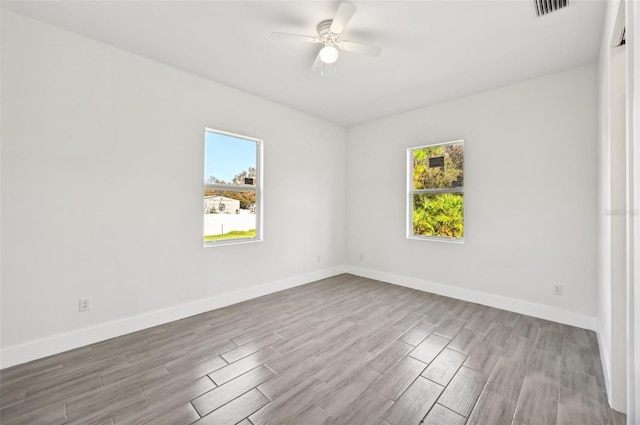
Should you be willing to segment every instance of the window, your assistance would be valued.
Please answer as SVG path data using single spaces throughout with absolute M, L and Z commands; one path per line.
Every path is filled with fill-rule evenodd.
M 444 240 L 455 241 L 463 241 L 464 229 L 464 199 L 463 195 L 464 179 L 463 169 L 464 155 L 464 145 L 462 140 L 453 142 L 418 147 L 408 149 L 408 217 L 407 238 Z
M 217 245 L 261 240 L 262 194 L 261 171 L 262 141 L 247 137 L 210 129 L 205 130 L 204 198 L 204 233 L 203 238 L 205 247 Z

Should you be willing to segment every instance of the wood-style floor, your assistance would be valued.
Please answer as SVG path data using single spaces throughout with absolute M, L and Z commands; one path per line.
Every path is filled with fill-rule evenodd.
M 90 424 L 113 425 L 149 423 L 156 424 L 275 424 L 467 425 L 624 424 L 624 416 L 608 409 L 595 333 L 590 331 L 353 276 L 341 275 L 25 364 L 0 371 L 1 424 Z

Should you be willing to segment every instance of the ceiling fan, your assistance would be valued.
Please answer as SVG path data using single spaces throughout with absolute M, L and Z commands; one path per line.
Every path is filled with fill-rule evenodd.
M 341 39 L 341 35 L 344 29 L 356 11 L 356 7 L 352 4 L 347 2 L 342 2 L 339 6 L 336 15 L 333 19 L 323 21 L 318 24 L 317 29 L 318 33 L 318 37 L 278 32 L 273 32 L 271 36 L 281 39 L 297 40 L 310 43 L 319 44 L 323 46 L 318 53 L 311 70 L 320 69 L 322 75 L 322 64 L 332 64 L 336 62 L 341 50 L 348 51 L 369 56 L 375 57 L 380 55 L 382 49 L 379 47 L 357 42 L 347 41 Z

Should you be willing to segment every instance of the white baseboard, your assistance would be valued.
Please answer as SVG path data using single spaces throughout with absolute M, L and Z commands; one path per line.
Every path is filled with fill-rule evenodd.
M 270 282 L 204 299 L 113 321 L 1 349 L 0 354 L 0 369 L 2 369 L 112 338 L 194 315 L 304 284 L 345 273 L 373 279 L 432 293 L 515 312 L 591 330 L 597 330 L 595 317 L 587 316 L 543 305 L 501 296 L 471 290 L 405 276 L 353 266 L 337 266 Z M 603 362 L 603 368 L 606 374 L 608 370 Z
M 488 306 L 565 324 L 596 331 L 597 327 L 597 318 L 544 305 L 482 292 L 400 275 L 354 266 L 346 266 L 346 272 L 355 275 L 382 281 L 419 290 Z
M 251 287 L 188 303 L 125 318 L 69 332 L 64 333 L 14 346 L 7 347 L 0 350 L 0 369 L 2 369 L 112 338 L 184 318 L 279 291 L 287 289 L 347 272 L 344 266 L 338 266 L 257 285 Z

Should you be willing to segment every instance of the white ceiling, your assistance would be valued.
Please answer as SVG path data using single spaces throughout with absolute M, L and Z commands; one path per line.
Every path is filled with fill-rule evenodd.
M 339 1 L 44 1 L 2 1 L 3 7 L 85 36 L 339 124 L 349 126 L 517 81 L 591 62 L 597 60 L 604 22 L 605 1 L 571 0 L 569 7 L 540 18 L 536 17 L 533 0 L 471 1 L 352 1 L 359 8 L 343 33 L 342 39 L 382 46 L 382 55 L 374 58 L 342 52 L 335 70 L 325 70 L 324 77 L 310 71 L 319 45 L 274 39 L 270 35 L 273 31 L 315 35 L 319 21 L 333 18 Z

